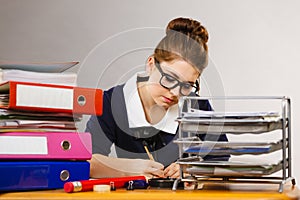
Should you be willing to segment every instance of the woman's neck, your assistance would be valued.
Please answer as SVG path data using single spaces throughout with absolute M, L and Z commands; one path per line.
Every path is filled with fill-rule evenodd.
M 140 82 L 142 83 L 137 83 L 139 96 L 141 100 L 142 105 L 144 110 L 146 120 L 151 124 L 156 124 L 162 120 L 166 113 L 166 109 L 164 107 L 157 105 L 151 96 L 148 91 L 147 84 L 147 82 Z

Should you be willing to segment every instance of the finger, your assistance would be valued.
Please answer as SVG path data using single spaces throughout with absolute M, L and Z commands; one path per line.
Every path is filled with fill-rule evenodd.
M 172 163 L 174 164 L 172 164 L 164 170 L 164 175 L 165 177 L 178 178 L 180 175 L 180 168 L 178 164 Z
M 146 167 L 146 170 L 145 168 L 144 172 L 153 175 L 151 176 L 163 177 L 164 173 L 163 170 L 164 166 L 161 163 L 150 160 L 148 160 L 148 167 Z
M 164 173 L 162 169 L 148 168 L 146 168 L 144 172 L 144 173 L 148 174 L 152 176 L 160 177 L 164 177 Z
M 148 166 L 151 168 L 163 170 L 164 169 L 164 165 L 160 163 L 155 161 L 149 160 L 149 162 Z
M 176 163 L 174 163 L 170 164 L 166 169 L 165 167 L 164 173 L 166 174 L 170 173 L 168 172 L 171 171 L 175 164 Z
M 177 164 L 176 163 L 172 163 L 167 167 L 165 169 L 165 171 L 173 170 L 172 169 L 177 167 Z
M 157 170 L 156 172 L 155 170 L 153 174 L 152 172 L 152 175 L 158 177 L 163 178 L 164 177 L 164 173 L 163 170 Z
M 175 170 L 171 169 L 167 172 L 164 172 L 164 177 L 168 178 L 166 177 L 168 177 L 172 178 L 176 172 Z
M 179 178 L 180 176 L 180 171 L 177 171 L 168 177 L 172 178 Z

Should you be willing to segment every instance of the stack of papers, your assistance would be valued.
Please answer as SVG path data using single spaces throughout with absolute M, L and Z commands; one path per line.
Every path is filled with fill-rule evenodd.
M 184 113 L 183 117 L 176 119 L 181 123 L 182 131 L 189 132 L 208 133 L 222 133 L 220 132 L 229 133 L 260 133 L 267 132 L 283 128 L 282 127 L 282 119 L 279 113 L 273 112 L 231 112 L 223 113 L 211 111 L 205 111 L 195 110 L 189 113 Z
M 278 161 L 277 163 L 251 162 L 226 161 L 189 161 L 186 159 L 181 159 L 177 163 L 184 166 L 184 172 L 189 173 L 194 175 L 209 176 L 243 176 L 247 177 L 254 176 L 262 176 L 269 175 L 278 171 L 282 169 L 282 162 Z
M 79 62 L 35 62 L 36 63 L 30 62 L 32 63 L 26 62 L 8 62 L 0 61 L 0 68 L 9 70 L 10 69 L 23 70 L 28 71 L 39 72 L 54 73 L 58 73 L 63 72 L 72 67 L 78 64 Z
M 30 112 L 11 110 L 4 109 L 0 109 L 0 133 L 5 132 L 43 132 L 47 131 L 56 132 L 69 132 L 73 131 L 73 132 L 77 130 L 76 123 L 82 119 L 82 115 L 77 115 L 70 113 L 64 113 Z
M 232 120 L 238 120 L 242 119 L 247 120 L 255 120 L 268 121 L 272 121 L 280 119 L 280 114 L 277 112 L 222 112 L 210 111 L 206 111 L 195 109 L 191 109 L 191 111 L 183 114 L 184 119 L 185 118 L 194 118 L 215 119 Z
M 229 154 L 233 155 L 252 154 L 263 154 L 273 152 L 281 149 L 282 145 L 282 141 L 272 142 L 227 142 L 205 141 L 199 141 L 196 137 L 193 137 L 189 138 L 179 139 L 173 142 L 180 144 L 183 144 L 184 152 L 185 153 L 204 155 L 210 154 L 211 155 L 220 155 Z
M 63 85 L 75 86 L 77 81 L 77 74 L 73 72 L 63 72 L 67 69 L 79 63 L 77 62 L 55 63 L 22 63 L 24 64 L 18 63 L 8 63 L 0 62 L 0 84 L 9 81 L 29 82 L 44 83 L 52 84 Z

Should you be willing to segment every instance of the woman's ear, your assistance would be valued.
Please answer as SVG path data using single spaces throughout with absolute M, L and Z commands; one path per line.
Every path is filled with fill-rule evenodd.
M 148 57 L 146 65 L 146 70 L 149 75 L 151 74 L 155 67 L 155 60 L 153 56 L 149 56 L 151 57 Z

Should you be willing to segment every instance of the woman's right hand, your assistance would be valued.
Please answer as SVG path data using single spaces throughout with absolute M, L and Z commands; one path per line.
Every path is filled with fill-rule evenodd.
M 131 176 L 138 175 L 142 175 L 148 178 L 157 177 L 164 177 L 164 166 L 160 163 L 151 160 L 145 159 L 137 159 L 117 158 L 109 157 L 99 154 L 94 154 L 90 161 L 91 165 L 91 171 L 90 175 L 94 178 L 109 177 Z
M 138 173 L 144 174 L 145 176 L 149 178 L 156 177 L 164 177 L 164 167 L 161 163 L 154 161 L 146 159 L 133 159 L 133 164 L 132 162 L 131 169 L 133 169 Z

